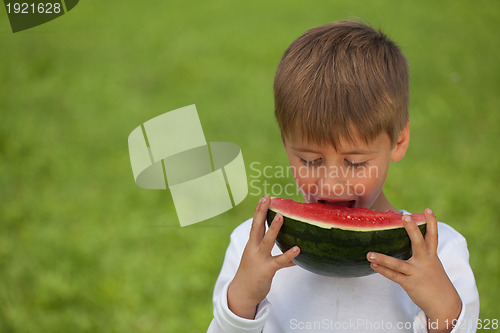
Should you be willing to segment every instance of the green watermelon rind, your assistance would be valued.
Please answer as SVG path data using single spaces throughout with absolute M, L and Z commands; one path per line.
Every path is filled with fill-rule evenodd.
M 295 264 L 311 272 L 322 275 L 340 277 L 357 277 L 369 275 L 374 272 L 366 258 L 367 252 L 378 252 L 404 260 L 409 259 L 412 255 L 410 239 L 404 227 L 369 231 L 358 231 L 335 228 L 325 229 L 309 223 L 288 217 L 281 213 L 284 218 L 283 224 L 275 242 L 283 253 L 295 245 L 300 248 L 300 254 L 293 260 Z M 277 213 L 272 210 L 268 210 L 267 220 L 268 226 Z M 425 236 L 426 228 L 426 223 L 418 225 L 420 230 Z

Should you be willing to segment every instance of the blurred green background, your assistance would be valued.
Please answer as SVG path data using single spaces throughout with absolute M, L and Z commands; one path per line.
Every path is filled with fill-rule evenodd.
M 340 19 L 359 19 L 381 28 L 399 44 L 410 61 L 412 80 L 411 122 L 412 140 L 406 159 L 392 166 L 385 192 L 396 206 L 417 213 L 430 206 L 442 221 L 449 223 L 468 239 L 471 261 L 481 298 L 481 319 L 500 318 L 500 273 L 499 178 L 500 68 L 499 55 L 500 1 L 261 1 L 100 1 L 84 0 L 68 14 L 37 28 L 12 34 L 5 10 L 0 9 L 0 306 L 0 332 L 205 332 L 212 317 L 212 292 L 232 229 L 251 216 L 264 180 L 251 165 L 285 166 L 287 162 L 273 117 L 272 83 L 276 65 L 287 46 L 306 29 Z M 180 228 L 169 191 L 142 190 L 134 184 L 128 155 L 127 136 L 135 127 L 161 113 L 191 104 L 196 104 L 207 140 L 234 142 L 242 148 L 249 180 L 254 180 L 249 196 L 237 208 L 197 225 Z M 291 179 L 272 179 L 267 181 L 285 184 Z

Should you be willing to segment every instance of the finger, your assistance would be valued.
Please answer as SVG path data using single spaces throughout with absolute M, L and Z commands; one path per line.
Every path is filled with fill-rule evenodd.
M 411 246 L 414 258 L 423 254 L 427 253 L 426 243 L 423 236 L 415 222 L 411 218 L 408 214 L 403 217 L 403 225 L 407 232 L 411 242 Z
M 249 243 L 256 245 L 260 244 L 260 242 L 264 236 L 265 232 L 265 222 L 269 205 L 270 199 L 266 194 L 259 201 L 254 212 L 251 230 L 250 229 Z
M 276 271 L 282 268 L 294 266 L 295 265 L 292 261 L 294 258 L 298 256 L 300 252 L 300 248 L 298 246 L 294 246 L 284 253 L 273 258 L 274 267 L 275 271 Z
M 276 238 L 283 223 L 283 216 L 280 214 L 276 214 L 268 230 L 265 234 L 260 245 L 259 249 L 263 251 L 265 253 L 269 255 L 275 243 L 276 239 Z
M 371 263 L 370 266 L 373 270 L 392 281 L 401 285 L 404 284 L 407 276 L 399 272 L 393 270 L 384 266 L 375 263 Z
M 411 265 L 405 261 L 398 259 L 394 257 L 382 254 L 381 253 L 369 252 L 367 256 L 368 261 L 377 266 L 382 266 L 393 271 L 407 276 L 411 275 L 412 269 Z
M 283 268 L 286 268 L 296 266 L 296 265 L 293 261 L 289 261 Z
M 427 222 L 425 240 L 428 252 L 434 254 L 437 252 L 438 240 L 438 233 L 437 220 L 431 209 L 429 207 L 423 212 Z

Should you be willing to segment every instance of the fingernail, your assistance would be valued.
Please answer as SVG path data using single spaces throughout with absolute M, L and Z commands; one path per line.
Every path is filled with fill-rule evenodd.
M 372 266 L 374 267 L 378 267 L 379 265 L 375 263 L 371 263 Z
M 274 221 L 279 221 L 281 219 L 281 215 L 280 214 L 276 214 L 273 220 Z
M 266 196 L 263 196 L 261 199 L 262 202 L 260 203 L 265 203 L 267 199 Z
M 404 221 L 407 222 L 411 222 L 411 217 L 407 215 L 405 216 L 404 217 Z
M 375 259 L 375 257 L 376 257 L 374 253 L 369 253 L 369 259 Z
M 294 254 L 295 253 L 299 251 L 299 250 L 298 246 L 294 246 L 291 250 Z
M 429 208 L 426 209 L 427 214 L 432 215 L 433 213 L 431 209 Z

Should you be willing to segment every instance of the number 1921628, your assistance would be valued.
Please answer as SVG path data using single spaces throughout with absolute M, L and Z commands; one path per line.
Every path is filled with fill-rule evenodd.
M 8 14 L 14 13 L 15 14 L 57 14 L 61 13 L 62 9 L 60 3 L 52 3 L 49 2 L 45 3 L 37 3 L 39 4 L 31 3 L 6 3 L 6 7 Z

